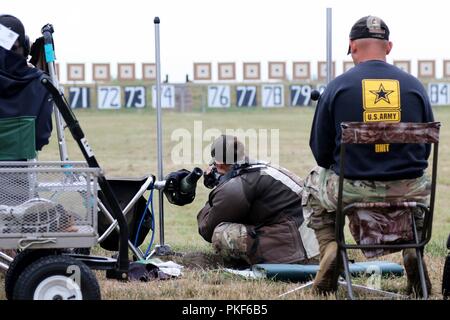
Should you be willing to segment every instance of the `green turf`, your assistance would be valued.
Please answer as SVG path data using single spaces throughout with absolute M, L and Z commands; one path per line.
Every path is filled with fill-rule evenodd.
M 215 128 L 223 131 L 227 129 L 279 129 L 280 144 L 280 164 L 302 177 L 306 176 L 315 163 L 308 144 L 310 129 L 314 108 L 299 108 L 265 109 L 259 107 L 250 109 L 209 110 L 205 112 L 197 112 L 181 113 L 173 111 L 163 111 L 164 161 L 164 173 L 181 168 L 171 162 L 171 151 L 179 141 L 171 141 L 171 134 L 177 129 L 183 128 L 194 134 L 194 121 L 201 121 L 203 130 Z M 79 110 L 76 114 L 101 166 L 108 176 L 118 176 L 137 177 L 147 174 L 157 174 L 156 153 L 156 114 L 153 109 L 136 110 L 103 111 L 95 110 Z M 439 156 L 437 196 L 432 243 L 427 250 L 438 255 L 444 255 L 444 242 L 450 230 L 450 214 L 447 209 L 450 205 L 450 173 L 450 151 L 449 142 L 450 107 L 439 107 L 434 109 L 436 120 L 442 122 L 440 151 Z M 196 214 L 206 201 L 208 191 L 200 182 L 197 192 L 197 197 L 193 203 L 184 207 L 172 206 L 166 202 L 165 211 L 165 240 L 176 248 L 184 249 L 195 248 L 207 248 L 207 243 L 197 234 Z M 54 133 L 50 144 L 40 154 L 40 160 L 54 160 L 59 158 Z M 66 130 L 70 159 L 82 159 L 81 153 Z M 181 166 L 191 170 L 195 166 L 206 166 L 202 163 L 193 163 Z M 202 149 L 208 148 L 209 142 L 203 140 Z
M 275 110 L 266 110 L 259 107 L 249 110 L 240 110 L 233 108 L 226 110 L 208 110 L 204 112 L 181 113 L 170 111 L 163 114 L 164 150 L 164 168 L 166 173 L 181 167 L 173 164 L 170 157 L 171 151 L 178 142 L 171 141 L 171 134 L 177 129 L 184 128 L 193 134 L 194 121 L 202 121 L 203 129 L 217 128 L 221 130 L 239 128 L 246 129 L 278 129 L 280 136 L 280 164 L 302 177 L 306 176 L 315 163 L 308 146 L 310 127 L 314 109 L 310 108 L 286 108 Z M 131 110 L 109 111 L 87 110 L 75 111 L 103 170 L 110 176 L 138 177 L 148 174 L 156 174 L 156 113 L 152 110 Z M 106 279 L 103 272 L 95 273 L 100 283 L 103 299 L 220 299 L 224 300 L 283 299 L 324 299 L 307 290 L 299 290 L 280 298 L 279 295 L 298 287 L 298 283 L 287 283 L 261 279 L 250 281 L 215 270 L 192 269 L 184 271 L 182 278 L 165 281 L 135 282 L 123 282 Z M 447 209 L 449 202 L 450 166 L 449 139 L 450 107 L 435 108 L 436 119 L 442 122 L 438 192 L 437 196 L 433 238 L 427 247 L 425 257 L 433 286 L 431 299 L 442 299 L 440 292 L 444 260 L 447 250 L 445 246 L 446 237 L 450 230 L 450 215 Z M 207 199 L 208 190 L 200 182 L 197 192 L 197 197 L 193 203 L 184 207 L 173 206 L 165 202 L 165 240 L 176 251 L 211 251 L 211 247 L 198 235 L 196 219 L 196 215 Z M 381 288 L 398 292 L 405 289 L 406 277 L 381 280 Z M 51 143 L 40 153 L 40 160 L 59 160 L 55 134 L 53 134 Z M 83 160 L 82 156 L 78 148 L 71 138 L 70 133 L 66 131 L 69 155 L 72 160 Z M 381 259 L 401 263 L 401 254 L 397 253 Z M 350 258 L 359 261 L 364 260 L 362 253 L 354 251 L 349 253 Z M 97 247 L 93 253 L 110 256 L 111 252 L 105 252 Z M 202 163 L 191 163 L 181 166 L 190 169 Z M 338 300 L 345 298 L 345 293 L 341 289 L 337 296 Z M 4 291 L 0 281 L 0 299 L 5 299 Z M 354 279 L 358 284 L 365 284 L 368 279 Z M 360 299 L 369 299 L 374 297 L 360 294 Z M 208 148 L 208 142 L 204 141 L 200 147 Z M 158 244 L 159 233 L 155 239 Z

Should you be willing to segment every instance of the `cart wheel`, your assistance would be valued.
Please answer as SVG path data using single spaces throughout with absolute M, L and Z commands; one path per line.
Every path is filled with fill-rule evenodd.
M 19 252 L 9 266 L 8 270 L 5 276 L 5 290 L 6 297 L 9 301 L 13 298 L 13 294 L 14 288 L 18 278 L 25 268 L 35 261 L 44 256 L 59 254 L 59 250 L 45 249 L 41 249 L 37 250 L 26 250 Z
M 69 256 L 59 255 L 61 256 L 49 256 L 43 257 L 36 261 L 25 269 L 19 277 L 14 289 L 13 300 L 97 300 L 101 299 L 100 288 L 96 278 L 94 274 L 87 265 Z

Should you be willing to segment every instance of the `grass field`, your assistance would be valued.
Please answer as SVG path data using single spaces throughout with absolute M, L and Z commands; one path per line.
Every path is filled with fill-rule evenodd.
M 171 141 L 171 134 L 175 129 L 184 128 L 193 133 L 195 121 L 202 121 L 203 131 L 209 128 L 228 129 L 279 129 L 280 145 L 279 163 L 302 177 L 306 176 L 315 163 L 308 145 L 310 128 L 313 112 L 312 108 L 285 108 L 277 110 L 264 110 L 260 108 L 249 110 L 216 110 L 203 113 L 197 112 L 187 113 L 165 112 L 163 116 L 164 148 L 164 173 L 181 168 L 171 162 L 171 151 L 178 141 Z M 82 110 L 77 112 L 77 116 L 95 153 L 100 164 L 108 176 L 138 177 L 149 173 L 156 174 L 156 112 L 143 110 L 104 111 Z M 123 283 L 107 280 L 99 272 L 98 277 L 101 281 L 102 295 L 104 299 L 276 299 L 278 295 L 299 285 L 265 280 L 245 280 L 214 270 L 185 270 L 182 279 L 144 283 Z M 446 255 L 445 242 L 450 229 L 450 214 L 447 209 L 450 205 L 450 142 L 450 108 L 435 108 L 435 118 L 442 123 L 436 208 L 432 241 L 427 248 L 426 254 L 433 285 L 433 298 L 439 298 L 444 257 Z M 172 206 L 166 202 L 165 211 L 165 240 L 176 251 L 184 252 L 193 251 L 201 251 L 210 252 L 209 244 L 202 239 L 197 232 L 196 215 L 207 199 L 208 190 L 200 182 L 194 203 L 183 207 Z M 54 160 L 59 158 L 54 133 L 51 143 L 40 155 L 40 160 Z M 406 278 L 383 280 L 384 289 L 401 290 L 406 283 Z M 75 160 L 82 159 L 80 152 L 70 136 L 67 137 L 70 157 Z M 312 299 L 319 298 L 306 291 L 293 293 L 283 299 Z M 401 261 L 401 254 L 394 254 L 385 258 L 397 262 Z M 205 166 L 199 162 L 183 166 L 190 170 L 195 166 Z M 361 253 L 354 253 L 352 257 L 363 259 Z M 202 147 L 207 148 L 210 141 L 204 141 Z M 157 243 L 159 238 L 158 232 L 155 238 Z M 4 296 L 1 289 L 0 297 Z M 345 296 L 341 292 L 339 297 Z

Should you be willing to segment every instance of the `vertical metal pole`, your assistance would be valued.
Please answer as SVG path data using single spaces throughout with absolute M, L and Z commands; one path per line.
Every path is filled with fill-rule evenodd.
M 58 79 L 56 74 L 55 65 L 55 58 L 53 44 L 53 39 L 52 35 L 54 31 L 52 24 L 47 24 L 42 28 L 41 32 L 44 37 L 45 52 L 45 56 L 49 71 L 50 76 L 52 81 L 54 85 L 59 91 L 62 96 L 63 94 L 62 89 L 60 88 Z M 61 161 L 67 161 L 69 160 L 67 148 L 64 133 L 64 121 L 56 105 L 54 105 L 55 122 L 56 126 L 57 135 L 60 158 Z
M 64 121 L 59 111 L 55 105 L 54 107 L 55 121 L 57 134 L 58 144 L 60 156 L 60 161 L 68 161 L 69 159 L 65 138 L 64 129 Z M 59 85 L 59 81 L 58 80 L 55 72 L 53 63 L 49 63 L 48 65 L 51 79 L 53 83 L 59 90 L 62 95 L 62 90 Z
M 156 79 L 156 92 L 157 126 L 157 149 L 158 171 L 158 180 L 161 181 L 163 180 L 163 156 L 162 133 L 161 104 L 161 75 L 160 52 L 160 46 L 159 27 L 160 21 L 159 17 L 154 17 L 155 31 L 155 45 Z M 164 244 L 164 219 L 163 196 L 163 191 L 159 189 L 159 217 L 160 239 L 160 245 L 163 246 Z
M 332 70 L 333 72 L 332 65 L 332 8 L 326 8 L 326 18 L 327 22 L 326 24 L 327 28 L 326 33 L 326 47 L 327 53 L 326 58 L 327 64 L 327 85 L 332 79 Z

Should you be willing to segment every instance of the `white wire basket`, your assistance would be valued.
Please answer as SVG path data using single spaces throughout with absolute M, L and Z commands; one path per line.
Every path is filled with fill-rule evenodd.
M 90 247 L 96 244 L 98 236 L 97 227 L 97 218 L 98 208 L 97 199 L 99 168 L 89 168 L 85 162 L 47 162 L 29 161 L 27 162 L 0 162 L 0 248 L 4 249 L 47 248 L 67 248 Z

